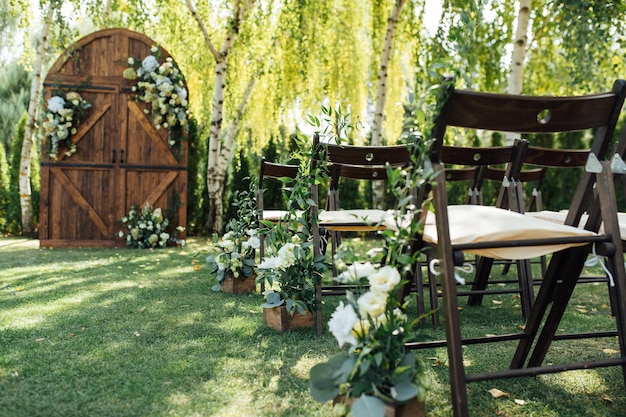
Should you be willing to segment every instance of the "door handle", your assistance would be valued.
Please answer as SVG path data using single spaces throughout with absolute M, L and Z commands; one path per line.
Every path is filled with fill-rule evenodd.
M 116 161 L 116 151 L 114 148 L 112 151 L 112 158 L 111 163 L 115 163 Z
M 124 149 L 120 150 L 120 163 L 124 163 L 124 150 L 122 150 Z

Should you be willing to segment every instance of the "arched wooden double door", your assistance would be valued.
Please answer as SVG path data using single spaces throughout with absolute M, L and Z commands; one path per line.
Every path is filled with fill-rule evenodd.
M 166 129 L 156 129 L 149 115 L 145 114 L 146 105 L 132 100 L 132 82 L 124 79 L 122 75 L 130 56 L 140 59 L 148 55 L 155 43 L 145 36 L 125 29 L 109 29 L 94 33 L 78 41 L 59 58 L 48 74 L 44 84 L 48 96 L 58 87 L 65 91 L 77 91 L 92 105 L 72 139 L 78 148 L 76 153 L 66 158 L 61 148 L 56 161 L 49 158 L 43 147 L 41 170 L 40 223 L 39 235 L 42 246 L 114 246 L 126 244 L 117 234 L 122 230 L 119 221 L 133 205 L 142 206 L 147 203 L 162 208 L 164 213 L 169 212 L 170 227 L 186 226 L 187 142 L 183 141 L 181 152 L 174 154 L 167 141 L 168 133 Z M 163 57 L 169 56 L 166 51 L 161 50 Z

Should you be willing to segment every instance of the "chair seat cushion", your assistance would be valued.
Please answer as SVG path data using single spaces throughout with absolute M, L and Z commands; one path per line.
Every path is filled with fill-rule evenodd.
M 390 211 L 378 209 L 345 209 L 332 211 L 322 211 L 319 215 L 319 225 L 329 230 L 344 231 L 365 231 L 382 230 L 386 228 L 385 223 L 385 219 L 391 215 Z
M 448 209 L 450 236 L 452 245 L 486 242 L 563 237 L 592 236 L 597 233 L 578 228 L 564 225 L 511 211 L 488 206 L 474 205 L 450 205 Z M 478 249 L 465 251 L 473 254 L 498 259 L 527 259 L 545 255 L 570 247 L 584 245 L 583 242 L 578 244 L 568 244 L 516 247 Z M 437 244 L 438 240 L 434 213 L 428 212 L 424 229 L 423 238 L 426 243 Z M 397 227 L 394 220 L 385 222 L 390 227 Z
M 263 210 L 262 213 L 262 219 L 265 220 L 272 222 L 278 222 L 281 220 L 285 219 L 286 217 L 289 213 L 289 211 L 283 210 Z
M 555 211 L 545 210 L 535 212 L 530 212 L 524 213 L 528 216 L 557 223 L 562 224 L 564 223 L 568 212 L 567 210 Z M 617 213 L 620 232 L 620 236 L 626 236 L 626 213 Z M 583 227 L 587 220 L 587 216 L 586 214 L 581 217 L 580 227 Z M 600 233 L 604 233 L 604 230 L 601 224 Z

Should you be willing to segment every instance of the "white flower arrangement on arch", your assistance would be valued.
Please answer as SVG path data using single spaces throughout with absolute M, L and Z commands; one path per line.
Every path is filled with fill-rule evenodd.
M 48 156 L 55 161 L 58 159 L 59 149 L 59 145 L 63 144 L 65 148 L 64 154 L 67 158 L 74 154 L 78 149 L 71 139 L 76 132 L 86 110 L 90 108 L 91 104 L 87 101 L 78 93 L 74 91 L 69 91 L 65 95 L 59 94 L 53 95 L 47 102 L 47 107 L 42 124 L 43 136 L 47 138 L 46 143 Z
M 143 110 L 146 114 L 150 114 L 156 129 L 164 128 L 168 130 L 168 143 L 173 150 L 178 148 L 183 138 L 183 134 L 188 128 L 188 92 L 185 86 L 183 74 L 170 56 L 161 61 L 159 47 L 153 46 L 150 54 L 140 60 L 130 56 L 127 61 L 128 66 L 123 73 L 123 78 L 137 82 L 132 88 L 136 100 L 149 104 L 152 108 Z

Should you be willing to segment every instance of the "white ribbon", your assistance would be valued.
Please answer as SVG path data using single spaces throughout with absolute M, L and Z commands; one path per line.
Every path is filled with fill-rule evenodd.
M 459 275 L 456 271 L 457 270 L 467 273 L 472 273 L 474 268 L 472 264 L 468 262 L 464 262 L 463 266 L 455 266 L 454 279 L 461 285 L 465 285 L 466 282 L 464 278 Z M 436 266 L 440 265 L 440 260 L 435 258 L 429 262 L 429 269 L 430 273 L 436 276 L 440 275 L 440 272 L 436 271 Z
M 585 266 L 590 267 L 595 266 L 599 264 L 606 274 L 609 280 L 609 285 L 614 288 L 615 284 L 614 279 L 612 275 L 601 258 L 601 257 L 596 254 L 596 247 L 594 242 L 592 249 L 592 254 L 593 256 L 589 259 L 585 261 Z M 625 265 L 626 267 L 626 262 Z

